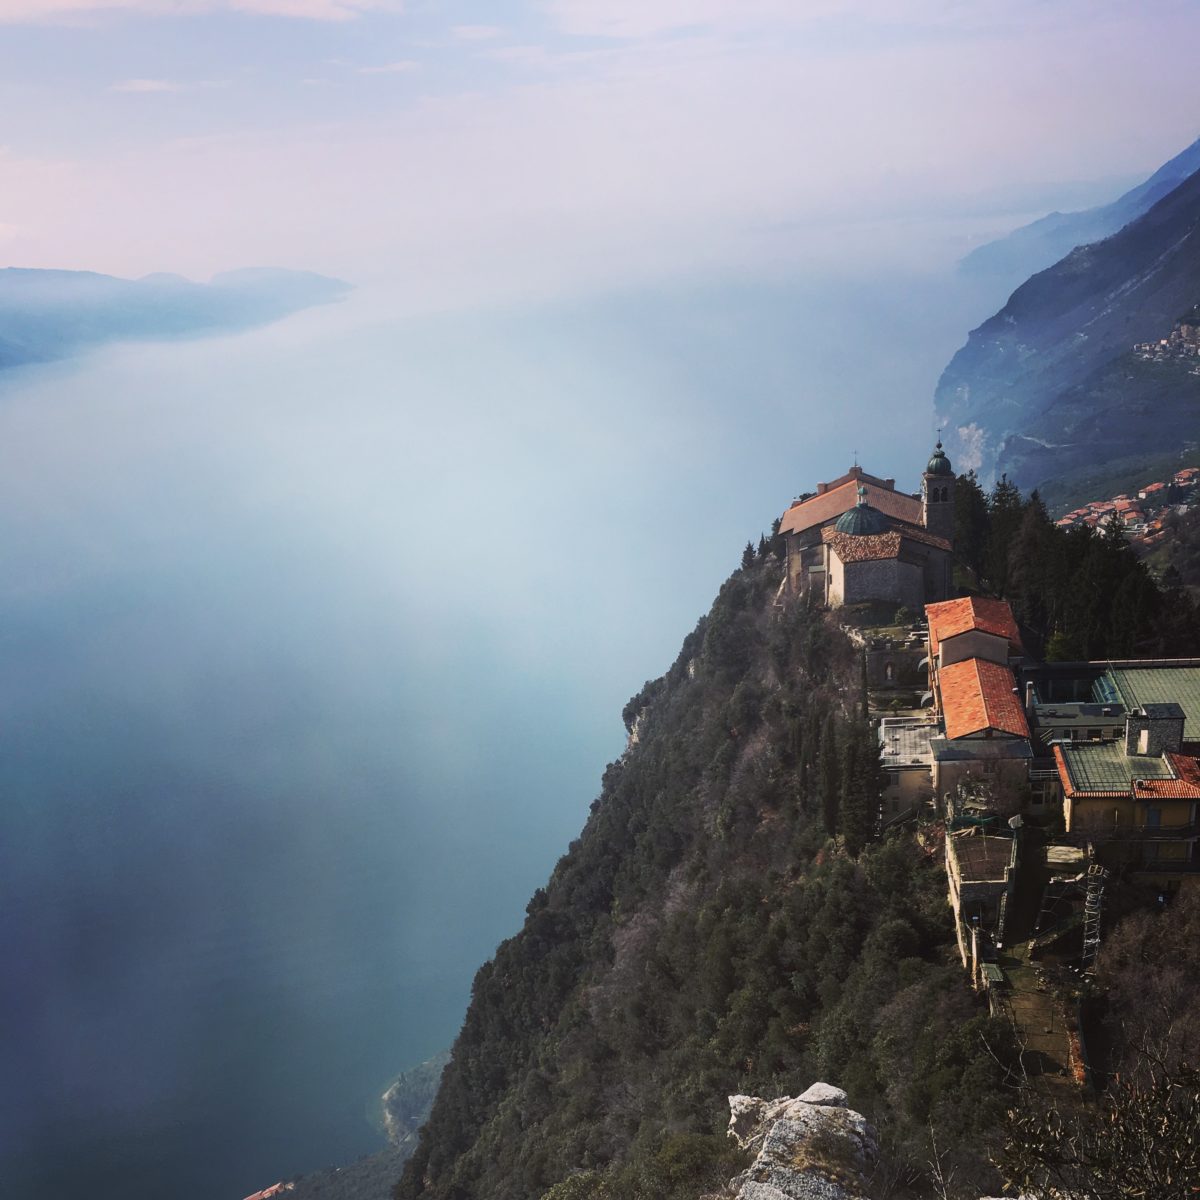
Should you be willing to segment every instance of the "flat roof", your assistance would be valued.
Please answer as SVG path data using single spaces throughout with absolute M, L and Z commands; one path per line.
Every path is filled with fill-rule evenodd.
M 920 764 L 928 766 L 933 760 L 932 739 L 939 734 L 938 726 L 932 722 L 913 722 L 904 724 L 890 725 L 885 723 L 880 726 L 879 735 L 882 764 L 886 769 Z
M 1064 701 L 1060 702 L 1038 702 L 1033 705 L 1033 710 L 1036 720 L 1050 722 L 1068 720 L 1094 720 L 1098 724 L 1123 723 L 1125 715 L 1125 706 L 1118 701 L 1106 703 Z
M 985 835 L 970 830 L 959 834 L 948 835 L 947 842 L 960 879 L 967 882 L 980 882 L 1002 880 L 1011 861 L 1013 838 Z
M 1190 741 L 1200 739 L 1200 666 L 1180 666 L 1176 667 L 1154 666 L 1141 667 L 1127 664 L 1119 667 L 1110 666 L 1105 674 L 1123 703 L 1130 709 L 1147 708 L 1152 705 L 1175 703 L 1183 709 L 1185 717 L 1184 738 Z
M 931 747 L 938 762 L 965 761 L 1024 760 L 1035 758 L 1029 740 L 1022 738 L 975 739 L 953 740 L 943 737 L 938 737 L 931 740 Z

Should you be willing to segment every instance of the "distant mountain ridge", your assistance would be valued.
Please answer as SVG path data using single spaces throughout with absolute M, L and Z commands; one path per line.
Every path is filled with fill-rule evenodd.
M 1172 454 L 1200 436 L 1200 380 L 1186 361 L 1151 362 L 1133 352 L 1133 344 L 1163 339 L 1200 298 L 1200 174 L 1191 175 L 1132 223 L 1100 242 L 1076 248 L 1058 263 L 1027 280 L 1000 311 L 973 331 L 943 373 L 935 392 L 935 410 L 961 467 L 974 466 L 987 481 L 1003 473 L 1024 487 L 1069 489 L 1070 478 L 1106 462 Z
M 960 268 L 966 275 L 1002 281 L 1011 289 L 1030 276 L 1054 264 L 1077 247 L 1105 239 L 1143 215 L 1200 168 L 1200 138 L 1167 162 L 1145 181 L 1108 204 L 1077 212 L 1053 212 L 973 251 L 961 261 Z
M 8 267 L 0 270 L 0 368 L 62 359 L 92 346 L 119 340 L 156 340 L 230 332 L 265 324 L 305 308 L 338 300 L 351 288 L 342 281 L 306 272 L 272 269 L 239 270 L 218 275 L 208 284 L 195 283 L 177 275 L 155 274 L 134 281 L 97 273 Z

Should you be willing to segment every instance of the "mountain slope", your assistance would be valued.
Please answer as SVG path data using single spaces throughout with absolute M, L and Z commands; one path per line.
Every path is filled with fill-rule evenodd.
M 61 359 L 88 347 L 119 340 L 149 340 L 229 332 L 267 323 L 312 305 L 331 302 L 350 290 L 345 283 L 310 273 L 278 270 L 247 270 L 218 275 L 210 284 L 197 284 L 178 276 L 156 274 L 135 281 L 89 272 L 10 268 L 0 269 L 0 368 Z
M 1028 277 L 1052 265 L 1076 247 L 1103 240 L 1141 216 L 1200 168 L 1200 143 L 1199 139 L 1160 168 L 1147 180 L 1108 204 L 1077 212 L 1054 212 L 1001 238 L 977 248 L 962 260 L 960 268 L 966 275 L 992 280 L 1009 290 Z
M 986 478 L 1005 472 L 1026 488 L 1043 483 L 1047 471 L 1065 474 L 1114 450 L 1103 418 L 1125 404 L 1147 406 L 1146 420 L 1123 422 L 1119 446 L 1127 453 L 1147 453 L 1178 449 L 1178 433 L 1194 415 L 1194 390 L 1180 371 L 1168 378 L 1128 356 L 1134 343 L 1165 338 L 1176 321 L 1200 299 L 1200 173 L 1189 178 L 1137 220 L 1103 242 L 1077 248 L 1056 265 L 1034 276 L 1014 292 L 1005 307 L 973 332 L 941 376 L 934 399 L 938 422 L 949 428 L 960 467 L 973 466 Z M 1041 451 L 1055 451 L 1049 462 Z
M 979 1035 L 988 1028 L 993 1047 L 1004 1040 L 964 984 L 956 959 L 938 860 L 907 835 L 868 845 L 878 803 L 878 751 L 873 733 L 858 715 L 861 682 L 856 651 L 827 615 L 798 603 L 782 611 L 771 606 L 781 567 L 771 556 L 732 576 L 666 676 L 647 684 L 625 711 L 637 735 L 626 756 L 609 767 L 586 828 L 532 900 L 523 930 L 503 944 L 475 980 L 471 1003 L 429 1120 L 395 1195 L 412 1200 L 600 1200 L 605 1197 L 691 1198 L 722 1183 L 741 1164 L 724 1133 L 730 1092 L 797 1095 L 818 1077 L 838 1080 L 854 1106 L 881 1123 L 894 1156 L 921 1175 L 930 1128 L 955 1151 L 962 1171 L 987 1179 L 981 1158 L 1003 1102 L 997 1067 Z M 827 841 L 826 819 L 838 826 L 857 858 Z

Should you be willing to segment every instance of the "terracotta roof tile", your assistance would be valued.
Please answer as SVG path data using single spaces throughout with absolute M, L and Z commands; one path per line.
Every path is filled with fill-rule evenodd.
M 798 533 L 819 526 L 841 515 L 857 503 L 858 478 L 853 477 L 821 494 L 790 507 L 782 516 L 780 530 L 781 534 Z M 872 483 L 872 477 L 864 475 L 862 479 L 866 494 L 867 503 L 888 517 L 919 526 L 921 518 L 921 501 L 912 497 Z
M 900 553 L 903 539 L 907 539 L 948 551 L 951 547 L 946 540 L 928 533 L 923 529 L 901 524 L 885 533 L 873 535 L 851 535 L 839 533 L 833 526 L 822 529 L 822 541 L 831 546 L 843 563 L 896 558 Z
M 968 659 L 941 669 L 937 675 L 947 738 L 951 740 L 990 729 L 1026 739 L 1030 736 L 1024 708 L 1014 692 L 1016 682 L 1012 671 L 1007 667 L 981 659 Z
M 895 530 L 880 534 L 868 535 L 854 535 L 839 533 L 832 529 L 822 530 L 823 539 L 843 563 L 858 562 L 891 559 L 899 556 L 901 545 L 901 534 Z
M 1006 601 L 975 596 L 926 605 L 925 610 L 929 624 L 931 654 L 936 654 L 941 641 L 973 630 L 977 630 L 1008 638 L 1011 647 L 1018 651 L 1022 650 L 1020 635 L 1010 607 Z

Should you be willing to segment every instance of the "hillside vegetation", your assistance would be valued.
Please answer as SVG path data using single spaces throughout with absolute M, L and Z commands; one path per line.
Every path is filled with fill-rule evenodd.
M 873 841 L 880 783 L 875 737 L 862 717 L 861 665 L 848 640 L 825 613 L 800 603 L 774 608 L 779 567 L 767 545 L 725 584 L 666 675 L 647 684 L 625 710 L 636 743 L 607 773 L 586 828 L 530 903 L 524 926 L 476 976 L 470 1008 L 419 1145 L 394 1193 L 400 1200 L 583 1200 L 694 1197 L 728 1179 L 741 1165 L 725 1134 L 729 1093 L 796 1094 L 817 1078 L 835 1079 L 882 1129 L 891 1186 L 924 1195 L 931 1137 L 954 1150 L 961 1180 L 995 1186 L 985 1159 L 1003 1114 L 1006 1030 L 992 1022 L 966 987 L 955 958 L 937 847 L 926 850 L 909 834 Z

